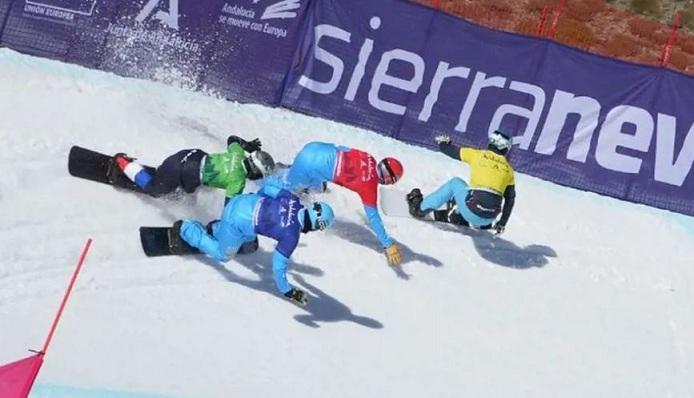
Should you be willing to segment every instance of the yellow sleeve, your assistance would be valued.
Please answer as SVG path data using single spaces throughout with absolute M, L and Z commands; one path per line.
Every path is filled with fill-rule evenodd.
M 477 151 L 473 148 L 466 147 L 462 147 L 460 151 L 460 160 L 469 164 L 474 160 Z

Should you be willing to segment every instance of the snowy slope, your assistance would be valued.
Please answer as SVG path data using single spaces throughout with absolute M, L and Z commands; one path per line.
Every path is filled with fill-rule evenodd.
M 269 265 L 274 242 L 261 238 L 261 251 L 220 267 L 200 257 L 148 259 L 141 253 L 136 229 L 142 225 L 167 225 L 183 216 L 208 221 L 220 213 L 224 193 L 208 189 L 179 201 L 160 201 L 68 176 L 66 156 L 73 143 L 105 152 L 125 151 L 152 165 L 181 148 L 221 149 L 229 132 L 260 139 L 277 160 L 287 162 L 307 140 L 326 140 L 400 158 L 407 169 L 400 189 L 420 186 L 427 193 L 453 175 L 467 176 L 468 169 L 444 156 L 362 130 L 276 109 L 232 103 L 197 93 L 33 58 L 0 48 L 0 315 L 0 364 L 25 356 L 27 348 L 40 348 L 83 244 L 89 236 L 95 241 L 31 397 L 172 397 L 195 398 L 265 397 L 694 397 L 694 222 L 690 218 L 561 187 L 523 175 L 517 176 L 518 201 L 506 234 L 499 238 L 401 218 L 384 218 L 388 231 L 403 245 L 405 262 L 400 270 L 390 268 L 366 224 L 357 196 L 338 187 L 321 196 L 338 210 L 338 222 L 330 232 L 305 235 L 293 259 L 290 280 L 311 292 L 311 303 L 300 309 L 276 295 Z

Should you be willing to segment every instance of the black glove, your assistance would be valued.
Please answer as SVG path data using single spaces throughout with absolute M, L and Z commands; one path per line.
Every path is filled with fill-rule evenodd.
M 255 138 L 255 139 L 249 142 L 245 142 L 241 144 L 244 150 L 249 153 L 254 152 L 261 149 L 262 144 L 259 138 Z
M 498 222 L 494 225 L 494 229 L 496 233 L 496 235 L 501 235 L 505 230 L 505 224 L 500 223 L 502 222 Z
M 305 292 L 301 290 L 296 288 L 292 288 L 291 290 L 285 293 L 284 292 L 284 296 L 288 298 L 290 300 L 302 306 L 307 304 L 308 300 L 308 296 Z
M 234 135 L 230 135 L 227 140 L 227 145 L 234 143 L 238 143 L 246 152 L 250 153 L 261 149 L 262 144 L 259 138 L 257 138 L 249 142 L 239 137 Z
M 440 145 L 443 144 L 450 144 L 453 142 L 452 141 L 449 135 L 445 134 L 440 134 L 435 137 L 435 142 Z

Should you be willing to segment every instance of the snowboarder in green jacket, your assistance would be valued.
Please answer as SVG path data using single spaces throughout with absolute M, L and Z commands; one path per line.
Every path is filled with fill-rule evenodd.
M 274 160 L 268 153 L 261 150 L 261 141 L 257 138 L 249 142 L 232 134 L 228 138 L 226 152 L 209 154 L 200 149 L 184 149 L 166 158 L 153 174 L 149 173 L 138 163 L 123 153 L 115 154 L 114 159 L 115 169 L 121 171 L 146 193 L 154 197 L 159 197 L 173 192 L 180 188 L 187 193 L 192 193 L 201 185 L 213 187 L 225 190 L 227 200 L 243 192 L 245 187 L 246 179 L 255 180 L 262 178 L 272 172 L 275 166 Z

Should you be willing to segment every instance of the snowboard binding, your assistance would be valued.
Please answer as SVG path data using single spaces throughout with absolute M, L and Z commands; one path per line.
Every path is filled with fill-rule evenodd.
M 409 212 L 413 217 L 418 218 L 424 218 L 430 211 L 422 211 L 420 207 L 423 200 L 423 196 L 419 188 L 414 188 L 407 194 L 406 198 L 409 208 Z

